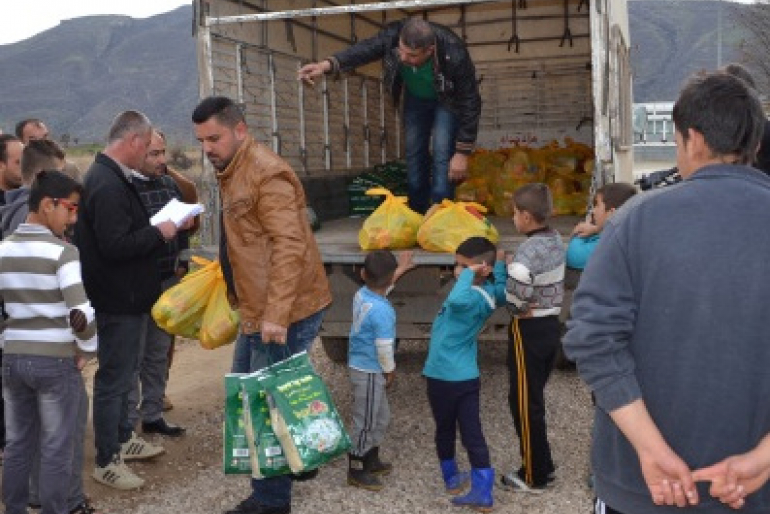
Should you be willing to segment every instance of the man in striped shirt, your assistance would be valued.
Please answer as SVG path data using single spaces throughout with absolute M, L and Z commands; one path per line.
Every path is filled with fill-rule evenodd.
M 39 174 L 31 189 L 27 221 L 0 244 L 0 295 L 8 315 L 3 328 L 5 343 L 2 377 L 6 408 L 7 442 L 3 470 L 3 499 L 6 514 L 26 513 L 29 493 L 28 487 L 32 461 L 29 457 L 39 445 L 41 454 L 40 500 L 44 512 L 64 514 L 70 511 L 67 504 L 69 481 L 60 479 L 71 475 L 75 419 L 71 414 L 76 411 L 80 398 L 80 370 L 97 348 L 95 316 L 82 284 L 78 249 L 60 239 L 67 226 L 75 222 L 82 189 L 73 179 L 59 172 L 45 171 Z

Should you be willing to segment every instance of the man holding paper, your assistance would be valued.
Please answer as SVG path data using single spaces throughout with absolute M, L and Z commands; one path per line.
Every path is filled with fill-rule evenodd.
M 136 436 L 128 419 L 128 397 L 135 375 L 141 339 L 146 336 L 150 311 L 161 290 L 157 260 L 167 242 L 177 237 L 177 226 L 169 220 L 152 227 L 147 211 L 131 181 L 132 170 L 143 166 L 151 139 L 152 129 L 149 119 L 139 111 L 126 111 L 119 114 L 112 123 L 104 152 L 99 152 L 84 178 L 85 193 L 79 205 L 80 213 L 76 224 L 74 241 L 80 252 L 83 280 L 89 299 L 96 312 L 99 366 L 94 379 L 93 418 L 96 449 L 96 467 L 93 474 L 95 481 L 122 490 L 139 488 L 145 483 L 124 464 L 124 459 L 146 459 L 161 454 L 164 450 Z
M 182 193 L 174 180 L 166 174 L 166 144 L 163 134 L 154 129 L 144 166 L 133 172 L 131 180 L 154 223 L 163 219 L 171 219 L 180 229 L 176 237 L 168 241 L 157 260 L 162 292 L 175 285 L 187 270 L 185 265 L 178 261 L 179 252 L 189 248 L 189 229 L 192 225 L 192 212 L 199 211 L 201 206 L 181 203 Z M 139 349 L 138 377 L 134 379 L 129 401 L 129 423 L 135 427 L 141 415 L 143 433 L 156 433 L 171 437 L 184 435 L 185 428 L 167 423 L 163 416 L 163 400 L 166 390 L 169 353 L 174 337 L 158 327 L 154 320 L 150 319 L 148 323 L 147 335 Z M 167 208 L 170 204 L 180 206 L 173 212 Z

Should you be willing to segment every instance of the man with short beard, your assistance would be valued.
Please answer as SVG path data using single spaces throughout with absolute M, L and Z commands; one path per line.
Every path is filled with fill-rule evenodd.
M 232 371 L 236 373 L 254 372 L 309 348 L 319 331 L 324 308 L 332 301 L 325 270 L 307 216 L 304 190 L 292 168 L 279 156 L 249 135 L 243 112 L 230 98 L 210 96 L 199 103 L 192 116 L 196 136 L 209 160 L 216 170 L 222 202 L 222 234 L 220 256 L 231 304 L 240 311 L 240 335 L 235 345 Z M 252 479 L 252 495 L 225 514 L 288 514 L 291 510 L 292 476 L 280 476 L 260 480 Z
M 9 134 L 0 134 L 0 205 L 5 204 L 5 193 L 21 186 L 22 181 L 21 176 L 21 158 L 24 145 L 17 137 Z
M 148 323 L 147 335 L 139 352 L 139 372 L 129 396 L 129 423 L 135 427 L 141 415 L 143 433 L 157 433 L 165 436 L 176 437 L 182 436 L 185 432 L 184 428 L 167 423 L 163 416 L 164 398 L 166 389 L 169 352 L 175 336 L 166 332 L 151 319 Z M 163 208 L 172 199 L 183 201 L 182 193 L 174 180 L 166 174 L 166 148 L 165 137 L 159 130 L 153 130 L 151 141 L 145 161 L 138 171 L 134 171 L 131 180 L 151 217 Z M 176 237 L 168 242 L 157 259 L 162 291 L 176 285 L 187 270 L 185 266 L 177 266 L 179 252 L 189 247 L 189 230 L 183 229 L 178 232 Z M 192 225 L 191 219 L 185 228 Z

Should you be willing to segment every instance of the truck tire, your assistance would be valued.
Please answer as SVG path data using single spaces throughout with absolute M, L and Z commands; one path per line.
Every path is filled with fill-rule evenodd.
M 322 336 L 321 341 L 325 352 L 328 358 L 333 362 L 342 364 L 347 362 L 348 356 L 348 338 L 342 337 Z

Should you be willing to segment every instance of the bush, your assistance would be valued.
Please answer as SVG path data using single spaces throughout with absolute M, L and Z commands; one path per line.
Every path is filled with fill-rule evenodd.
M 179 147 L 174 147 L 169 150 L 168 160 L 168 164 L 177 169 L 183 170 L 187 170 L 191 168 L 194 162 L 188 157 L 183 148 Z

